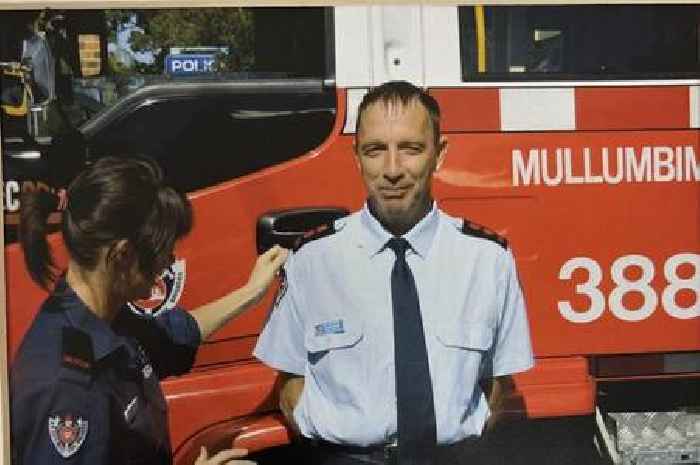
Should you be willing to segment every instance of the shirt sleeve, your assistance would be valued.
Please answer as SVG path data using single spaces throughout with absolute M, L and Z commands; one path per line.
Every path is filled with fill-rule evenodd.
M 284 268 L 284 279 L 279 289 L 266 323 L 258 339 L 253 355 L 267 365 L 278 370 L 304 376 L 307 357 L 304 341 L 304 328 L 299 311 L 303 296 L 299 295 L 299 288 L 302 281 L 299 276 L 298 263 L 298 256 L 295 254 L 289 258 Z
M 19 384 L 13 383 L 11 398 L 12 413 L 11 418 L 12 426 L 11 431 L 12 463 L 16 465 L 88 465 L 109 465 L 110 428 L 108 399 L 99 392 L 89 389 L 89 383 L 83 383 L 79 380 L 64 379 L 61 375 L 58 379 L 23 379 Z
M 120 315 L 119 327 L 124 328 L 123 332 L 136 338 L 147 354 L 156 372 L 161 379 L 169 376 L 187 373 L 193 366 L 198 347 L 201 341 L 201 336 L 196 322 L 190 313 L 181 308 L 177 307 L 154 318 L 140 317 L 127 310 L 123 310 Z
M 524 371 L 535 365 L 531 343 L 525 303 L 518 277 L 514 259 L 509 249 L 505 259 L 503 278 L 500 290 L 500 299 L 503 303 L 492 354 L 491 376 L 495 377 L 507 375 Z

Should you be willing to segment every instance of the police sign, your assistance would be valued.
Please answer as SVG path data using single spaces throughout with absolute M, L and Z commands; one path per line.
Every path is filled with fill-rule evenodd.
M 173 75 L 185 75 L 205 73 L 210 73 L 214 71 L 214 65 L 216 61 L 216 54 L 172 54 L 165 57 L 165 73 Z

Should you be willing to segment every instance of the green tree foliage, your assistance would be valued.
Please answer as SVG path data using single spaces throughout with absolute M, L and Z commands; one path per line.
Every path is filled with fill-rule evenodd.
M 131 33 L 130 44 L 133 51 L 153 53 L 156 61 L 151 65 L 137 64 L 138 73 L 155 74 L 162 73 L 165 59 L 171 47 L 203 46 L 228 47 L 229 51 L 228 55 L 219 57 L 219 69 L 223 71 L 246 71 L 251 69 L 254 63 L 254 24 L 252 12 L 243 8 L 198 8 L 192 9 L 143 10 L 133 11 L 122 10 L 109 12 L 108 19 L 110 31 L 116 31 L 118 22 L 125 23 L 135 16 L 138 24 L 144 31 Z

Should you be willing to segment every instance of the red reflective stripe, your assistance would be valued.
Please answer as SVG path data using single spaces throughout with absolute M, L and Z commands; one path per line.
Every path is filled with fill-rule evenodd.
M 66 364 L 76 366 L 83 369 L 88 369 L 91 367 L 91 363 L 82 359 L 66 354 L 63 355 L 63 360 Z
M 441 110 L 441 130 L 445 132 L 454 132 L 461 131 L 468 132 L 491 131 L 500 131 L 499 89 L 463 89 L 431 89 L 430 93 L 439 103 Z
M 663 87 L 576 88 L 575 94 L 576 114 L 576 130 L 637 129 L 660 129 L 687 128 L 689 124 L 689 88 L 685 86 L 671 87 Z

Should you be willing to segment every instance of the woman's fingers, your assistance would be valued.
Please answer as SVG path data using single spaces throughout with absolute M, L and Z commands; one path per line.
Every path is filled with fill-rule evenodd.
M 256 264 L 256 268 L 261 267 L 260 271 L 267 270 L 274 276 L 284 264 L 289 254 L 289 250 L 277 245 L 275 245 L 259 257 L 259 258 Z
M 256 462 L 245 460 L 234 460 L 238 458 L 245 457 L 248 453 L 247 449 L 236 448 L 234 449 L 226 449 L 219 452 L 213 456 L 208 460 L 207 465 L 216 465 L 231 464 L 242 465 L 254 465 Z
M 264 294 L 279 272 L 280 269 L 287 259 L 289 252 L 288 250 L 276 245 L 260 256 L 259 256 L 250 274 L 247 286 L 253 291 L 253 303 L 257 303 Z
M 200 448 L 200 453 L 198 457 L 195 462 L 195 465 L 202 465 L 206 464 L 208 454 L 206 449 L 203 445 Z
M 238 458 L 245 457 L 248 453 L 247 449 L 238 448 L 222 450 L 213 456 L 209 458 L 206 448 L 203 445 L 200 449 L 200 453 L 194 465 L 256 465 L 256 462 L 248 460 L 237 460 Z
M 269 249 L 262 255 L 263 259 L 271 263 L 275 264 L 280 262 L 284 262 L 288 256 L 289 250 L 282 247 L 278 245 L 275 245 Z
M 271 249 L 273 253 L 270 258 L 271 264 L 278 270 L 285 262 L 289 254 L 289 250 L 276 245 Z

